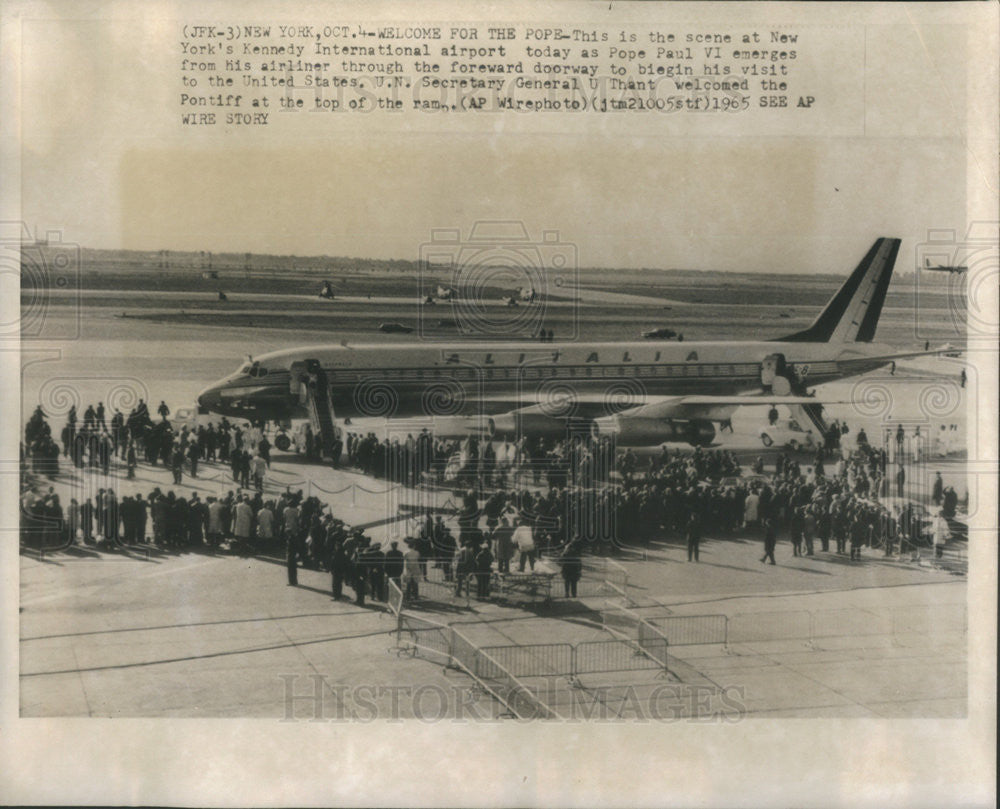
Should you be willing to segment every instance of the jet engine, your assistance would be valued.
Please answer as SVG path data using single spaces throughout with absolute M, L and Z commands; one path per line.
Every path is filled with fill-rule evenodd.
M 600 435 L 614 435 L 618 446 L 651 446 L 664 443 L 688 443 L 694 446 L 709 446 L 715 437 L 716 433 L 713 423 L 706 420 L 670 420 L 642 417 L 631 417 L 617 415 L 595 419 L 596 432 Z
M 474 416 L 436 416 L 429 420 L 428 427 L 436 438 L 462 438 L 471 435 L 481 438 L 490 438 L 494 435 L 493 420 L 489 418 L 482 418 Z
M 537 436 L 545 439 L 560 440 L 572 435 L 591 435 L 593 431 L 592 421 L 581 419 L 548 416 L 543 413 L 508 413 L 495 416 L 489 419 L 493 429 L 493 435 L 499 437 L 508 436 L 513 439 L 522 434 Z

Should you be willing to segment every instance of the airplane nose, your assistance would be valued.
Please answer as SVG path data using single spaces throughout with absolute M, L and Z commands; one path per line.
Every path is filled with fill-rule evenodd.
M 215 412 L 220 404 L 221 398 L 218 387 L 214 385 L 207 388 L 197 395 L 197 403 L 200 411 Z

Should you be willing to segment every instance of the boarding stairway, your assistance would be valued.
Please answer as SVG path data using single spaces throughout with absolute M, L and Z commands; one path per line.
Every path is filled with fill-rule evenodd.
M 822 444 L 829 431 L 829 426 L 824 417 L 822 404 L 818 404 L 792 405 L 788 406 L 792 416 L 801 424 L 810 423 L 815 427 L 818 432 L 817 438 L 818 443 Z
M 761 365 L 761 382 L 765 390 L 780 396 L 791 395 L 802 396 L 808 395 L 803 379 L 787 361 L 783 354 L 778 353 L 766 356 Z M 830 428 L 824 417 L 822 404 L 789 405 L 791 416 L 800 424 L 811 423 L 818 432 L 818 441 L 822 444 Z
M 308 411 L 313 434 L 319 437 L 322 458 L 333 459 L 335 446 L 338 439 L 338 433 L 334 420 L 334 411 L 330 393 L 329 379 L 317 360 L 311 359 L 300 362 L 294 362 L 290 371 L 290 388 L 292 393 L 298 395 L 300 403 L 304 405 Z

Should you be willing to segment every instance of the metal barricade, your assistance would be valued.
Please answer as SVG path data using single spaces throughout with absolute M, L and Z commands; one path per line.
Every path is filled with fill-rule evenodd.
M 395 616 L 399 616 L 404 604 L 404 594 L 392 579 L 388 579 L 388 606 Z
M 451 643 L 452 630 L 447 626 L 415 616 L 403 611 L 397 617 L 397 646 L 417 656 L 438 657 L 443 658 L 446 664 L 452 660 Z
M 546 705 L 514 675 L 491 656 L 483 651 L 461 633 L 453 628 L 401 611 L 397 617 L 397 649 L 410 652 L 414 655 L 440 660 L 446 665 L 465 671 L 481 687 L 504 705 L 518 718 L 562 718 L 556 710 Z
M 432 602 L 448 604 L 463 604 L 468 607 L 469 600 L 468 591 L 463 584 L 460 594 L 455 581 L 444 581 L 443 577 L 417 581 L 417 585 L 420 599 Z M 409 607 L 419 608 L 419 603 L 412 603 Z
M 659 660 L 644 653 L 640 646 L 625 640 L 612 639 L 599 641 L 587 641 L 576 644 L 574 652 L 574 675 L 602 672 L 637 670 L 659 668 L 662 664 Z
M 495 594 L 501 599 L 517 603 L 535 603 L 551 600 L 553 576 L 535 574 L 523 576 L 514 574 L 499 574 L 497 578 L 499 589 Z
M 638 626 L 638 646 L 644 653 L 662 666 L 665 670 L 669 670 L 669 664 L 668 651 L 669 639 L 656 630 L 655 626 L 642 621 Z
M 634 599 L 633 600 L 627 591 L 620 586 L 610 581 L 604 581 L 602 584 L 604 594 L 613 595 L 621 598 L 625 601 L 625 606 L 632 607 L 638 606 Z
M 573 675 L 573 645 L 566 643 L 554 644 L 536 644 L 483 647 L 481 651 L 487 655 L 499 666 L 507 670 L 516 677 Z M 490 677 L 493 673 L 486 672 Z
M 522 719 L 535 718 L 545 718 L 564 719 L 556 709 L 544 703 L 535 692 L 520 681 L 484 650 L 477 650 L 477 667 L 480 672 L 485 672 L 476 676 L 476 680 L 507 707 L 515 716 Z
M 646 620 L 651 624 L 661 630 L 671 646 L 725 644 L 727 640 L 727 617 L 722 614 L 707 614 L 705 615 L 693 615 L 671 616 Z
M 637 613 L 624 606 L 602 610 L 602 626 L 610 633 L 620 637 L 634 648 L 668 673 L 670 669 L 668 649 L 670 642 L 662 630 Z
M 457 630 L 451 629 L 451 654 L 453 662 L 474 677 L 479 677 L 481 673 L 480 657 L 478 647 Z

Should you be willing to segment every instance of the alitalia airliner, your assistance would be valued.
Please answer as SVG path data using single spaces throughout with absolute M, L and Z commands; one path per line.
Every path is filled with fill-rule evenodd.
M 613 342 L 482 342 L 314 345 L 259 355 L 199 394 L 201 409 L 237 418 L 284 420 L 309 417 L 326 436 L 347 420 L 359 418 L 431 418 L 438 431 L 454 435 L 475 432 L 499 436 L 526 434 L 557 436 L 578 430 L 615 435 L 620 446 L 643 446 L 675 441 L 707 446 L 715 436 L 714 422 L 727 420 L 740 405 L 783 404 L 802 407 L 819 427 L 822 397 L 807 395 L 807 388 L 869 372 L 902 358 L 938 353 L 933 351 L 901 352 L 873 341 L 901 240 L 879 237 L 809 328 L 776 339 L 755 341 Z

